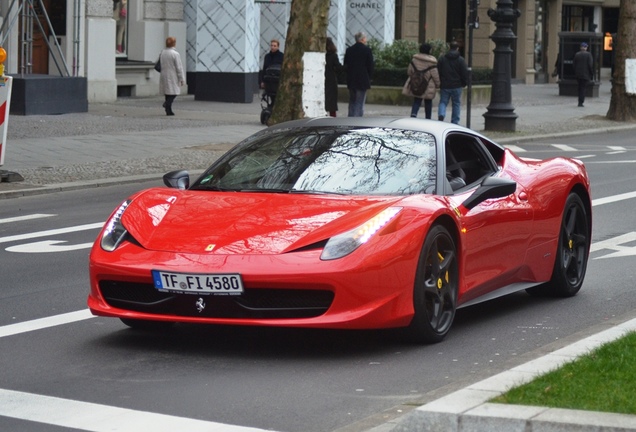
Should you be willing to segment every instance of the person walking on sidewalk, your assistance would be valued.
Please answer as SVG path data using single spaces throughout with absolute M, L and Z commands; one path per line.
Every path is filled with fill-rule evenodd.
M 430 54 L 432 48 L 430 44 L 424 43 L 420 46 L 419 53 L 413 55 L 412 60 L 407 69 L 408 78 L 402 90 L 403 94 L 414 98 L 410 116 L 417 117 L 423 99 L 425 110 L 425 119 L 431 119 L 432 115 L 432 102 L 436 95 L 436 91 L 440 86 L 440 79 L 437 67 L 437 60 L 434 56 Z M 426 85 L 424 93 L 419 94 L 415 94 L 412 84 L 418 71 Z
M 573 65 L 575 76 L 578 82 L 578 107 L 583 107 L 584 105 L 586 90 L 588 83 L 592 80 L 594 71 L 593 68 L 593 58 L 590 52 L 588 52 L 588 44 L 584 42 L 580 44 L 580 50 L 575 55 L 573 61 Z
M 347 86 L 349 90 L 349 98 L 348 117 L 362 117 L 366 98 L 366 93 L 370 86 L 374 65 L 374 60 L 372 51 L 367 45 L 367 35 L 363 32 L 359 32 L 355 34 L 355 44 L 346 49 L 344 60 L 344 65 L 347 69 Z
M 465 61 L 459 52 L 459 45 L 455 42 L 450 43 L 450 50 L 438 60 L 438 66 L 440 81 L 440 100 L 438 110 L 438 119 L 443 122 L 446 115 L 446 110 L 449 100 L 452 100 L 452 113 L 451 122 L 455 124 L 459 124 L 460 118 L 460 107 L 462 92 L 462 88 L 468 84 L 469 72 Z
M 181 88 L 185 83 L 184 73 L 180 56 L 176 49 L 176 38 L 171 36 L 166 39 L 166 48 L 161 51 L 160 58 L 161 69 L 160 76 L 160 91 L 165 97 L 165 101 L 163 104 L 167 116 L 174 116 L 172 105 L 177 95 L 179 95 Z
M 342 66 L 337 55 L 337 49 L 332 39 L 329 36 L 326 40 L 325 71 L 325 109 L 331 117 L 336 117 L 338 109 L 337 100 L 338 102 L 338 72 Z

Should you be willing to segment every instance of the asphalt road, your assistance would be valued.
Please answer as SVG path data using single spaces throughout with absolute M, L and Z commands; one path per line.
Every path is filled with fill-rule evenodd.
M 586 281 L 579 295 L 570 299 L 540 299 L 519 293 L 458 311 L 452 332 L 442 344 L 418 347 L 401 342 L 394 332 L 354 332 L 214 327 L 182 325 L 165 334 L 132 331 L 115 319 L 92 318 L 79 311 L 85 310 L 88 285 L 88 245 L 96 238 L 98 226 L 129 192 L 158 182 L 100 188 L 5 200 L 0 208 L 0 363 L 0 431 L 73 431 L 78 426 L 57 427 L 30 421 L 52 404 L 41 395 L 56 396 L 55 407 L 70 418 L 91 417 L 93 422 L 81 429 L 104 431 L 123 418 L 145 425 L 138 430 L 156 430 L 172 421 L 203 421 L 222 430 L 242 430 L 224 424 L 280 431 L 367 431 L 428 401 L 517 365 L 603 329 L 609 323 L 633 318 L 636 304 L 632 267 L 636 255 L 634 221 L 636 145 L 631 131 L 610 134 L 519 144 L 520 155 L 539 158 L 563 155 L 583 158 L 592 178 L 594 206 L 593 246 Z M 130 409 L 106 416 L 111 407 Z M 34 320 L 59 316 L 61 322 Z M 10 418 L 5 410 L 9 400 L 13 401 Z M 152 412 L 172 416 L 158 418 Z M 197 430 L 182 425 L 178 430 Z

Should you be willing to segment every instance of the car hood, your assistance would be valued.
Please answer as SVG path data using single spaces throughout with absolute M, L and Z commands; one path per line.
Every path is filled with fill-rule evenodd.
M 385 208 L 399 202 L 400 197 L 361 197 L 308 194 L 193 191 L 156 188 L 141 193 L 134 198 L 122 216 L 122 222 L 132 237 L 146 249 L 186 253 L 241 254 L 273 254 L 284 253 L 321 242 L 336 234 L 345 232 L 361 224 Z

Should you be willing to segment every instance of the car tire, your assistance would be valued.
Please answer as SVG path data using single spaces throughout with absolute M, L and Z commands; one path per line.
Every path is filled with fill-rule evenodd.
M 547 283 L 526 290 L 530 295 L 557 297 L 570 297 L 576 295 L 582 286 L 586 271 L 591 240 L 591 227 L 587 209 L 579 195 L 571 192 L 565 203 L 559 235 L 557 250 L 552 277 Z
M 449 331 L 455 316 L 459 281 L 457 250 L 453 238 L 445 227 L 438 225 L 434 225 L 427 235 L 419 259 L 414 288 L 413 302 L 414 316 L 407 330 L 408 337 L 415 342 L 428 344 L 441 342 Z
M 138 330 L 157 331 L 166 330 L 172 327 L 174 324 L 173 322 L 144 320 L 124 318 L 120 318 L 121 322 L 133 329 Z

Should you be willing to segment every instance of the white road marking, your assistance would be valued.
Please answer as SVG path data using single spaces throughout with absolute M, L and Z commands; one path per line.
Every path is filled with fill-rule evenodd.
M 563 151 L 577 151 L 577 149 L 568 145 L 560 144 L 551 144 L 551 146 Z
M 627 149 L 625 147 L 619 146 L 607 146 L 610 150 L 617 151 L 626 151 Z
M 41 218 L 57 216 L 56 214 L 30 214 L 32 215 L 27 215 L 23 216 L 7 218 L 0 219 L 0 224 L 6 223 L 10 223 L 28 220 L 38 219 Z
M 596 259 L 615 258 L 619 257 L 632 256 L 636 255 L 636 247 L 628 245 L 636 240 L 636 232 L 631 232 L 615 237 L 597 242 L 591 245 L 590 249 L 590 253 L 597 251 L 606 249 L 612 251 L 612 253 L 596 258 Z
M 21 253 L 42 253 L 61 252 L 65 252 L 84 249 L 91 248 L 94 242 L 77 244 L 62 244 L 67 242 L 63 240 L 44 240 L 37 242 L 22 244 L 6 248 L 7 251 Z
M 239 426 L 142 411 L 104 405 L 4 389 L 0 389 L 0 415 L 13 418 L 93 432 L 135 432 L 142 431 L 165 432 L 183 431 L 194 432 L 259 432 L 265 430 L 255 428 Z
M 4 243 L 23 240 L 34 238 L 57 235 L 62 234 L 80 231 L 87 230 L 95 229 L 103 227 L 104 222 L 100 222 L 98 223 L 88 224 L 58 229 L 48 230 L 18 235 L 4 237 L 0 237 L 0 243 Z
M 592 206 L 596 206 L 615 202 L 630 199 L 636 197 L 636 192 L 627 192 L 629 193 L 617 194 L 619 195 L 609 196 L 604 198 L 600 198 L 592 200 Z
M 51 327 L 79 321 L 94 318 L 89 309 L 85 309 L 77 311 L 48 317 L 7 325 L 0 327 L 0 338 Z
M 523 148 L 515 145 L 505 145 L 505 147 L 511 150 L 516 153 L 520 153 L 528 151 Z

